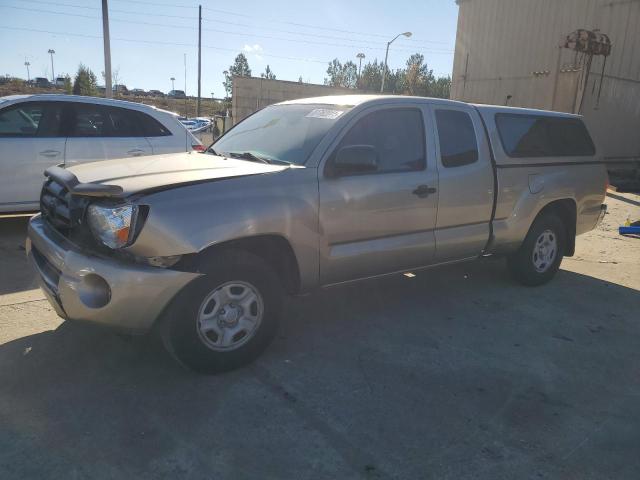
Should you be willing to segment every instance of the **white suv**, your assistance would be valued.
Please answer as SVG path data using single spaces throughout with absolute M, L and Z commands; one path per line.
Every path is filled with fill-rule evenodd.
M 42 94 L 38 95 L 20 95 L 0 97 L 0 212 L 33 211 L 39 209 L 39 196 L 44 178 L 43 173 L 46 168 L 60 164 L 67 166 L 83 162 L 188 151 L 203 151 L 205 147 L 178 120 L 175 114 L 142 104 L 115 100 L 69 95 Z

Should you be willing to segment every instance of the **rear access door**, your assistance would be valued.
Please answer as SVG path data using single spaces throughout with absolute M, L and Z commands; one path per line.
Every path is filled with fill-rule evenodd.
M 435 104 L 431 105 L 432 119 L 435 125 L 437 141 L 437 166 L 439 174 L 439 196 L 438 211 L 435 234 L 436 240 L 436 251 L 435 258 L 437 263 L 460 260 L 479 256 L 486 245 L 490 234 L 490 226 L 494 197 L 494 172 L 490 155 L 490 149 L 480 117 L 472 106 Z

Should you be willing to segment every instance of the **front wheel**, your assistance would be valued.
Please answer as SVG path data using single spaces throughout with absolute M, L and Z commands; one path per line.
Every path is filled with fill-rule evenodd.
M 558 270 L 565 251 L 566 241 L 566 230 L 560 218 L 552 214 L 546 214 L 537 218 L 532 225 L 521 247 L 508 258 L 508 266 L 513 278 L 524 285 L 533 286 L 541 285 L 551 280 Z
M 163 316 L 161 328 L 161 335 L 166 348 L 178 362 L 192 370 L 203 373 L 214 373 L 231 370 L 248 364 L 261 354 L 275 336 L 283 295 L 278 276 L 261 258 L 244 252 L 233 251 L 208 259 L 203 269 L 207 273 L 187 286 L 179 293 Z

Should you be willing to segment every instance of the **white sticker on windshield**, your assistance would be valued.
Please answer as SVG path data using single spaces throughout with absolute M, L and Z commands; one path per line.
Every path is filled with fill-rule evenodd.
M 326 109 L 314 109 L 304 117 L 311 118 L 336 119 L 344 112 L 340 110 Z

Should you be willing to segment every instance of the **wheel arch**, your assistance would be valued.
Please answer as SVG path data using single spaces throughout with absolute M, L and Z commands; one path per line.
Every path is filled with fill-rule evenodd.
M 234 239 L 207 246 L 198 252 L 190 255 L 184 266 L 191 270 L 197 270 L 203 259 L 215 255 L 231 250 L 247 252 L 257 256 L 263 260 L 274 270 L 280 279 L 283 287 L 287 293 L 294 294 L 299 293 L 301 289 L 301 276 L 298 261 L 290 242 L 283 235 L 273 234 L 263 234 L 253 236 Z
M 577 205 L 574 199 L 570 198 L 555 200 L 545 205 L 537 214 L 532 223 L 540 217 L 546 214 L 553 214 L 559 217 L 565 227 L 566 239 L 566 247 L 564 255 L 570 257 L 574 255 L 575 251 L 575 244 L 577 220 Z

